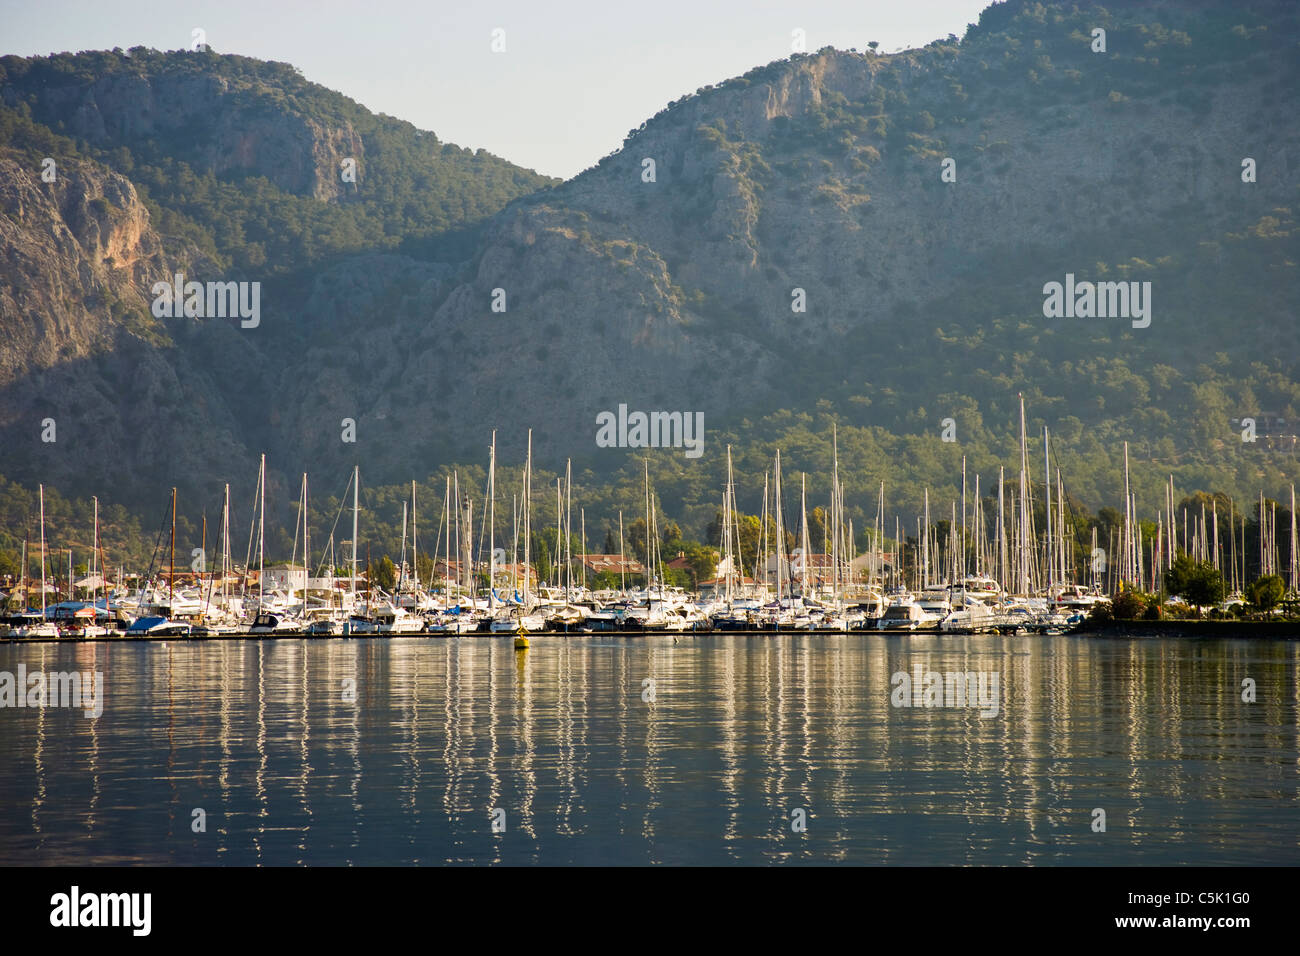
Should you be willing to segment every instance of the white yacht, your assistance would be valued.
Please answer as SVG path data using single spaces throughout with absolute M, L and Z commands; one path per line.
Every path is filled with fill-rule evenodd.
M 876 622 L 877 630 L 904 630 L 913 631 L 919 628 L 933 626 L 937 619 L 933 615 L 929 614 L 915 601 L 909 600 L 891 603 Z
M 17 638 L 38 639 L 58 638 L 60 636 L 57 626 L 52 622 L 45 620 L 39 613 L 31 612 L 23 617 L 23 621 L 12 629 L 12 636 Z
M 952 611 L 952 604 L 948 587 L 945 583 L 938 585 L 927 585 L 915 599 L 915 603 L 920 606 L 929 622 L 920 626 L 927 626 L 937 625 Z
M 537 633 L 545 630 L 546 622 L 542 614 L 526 611 L 521 605 L 511 604 L 500 610 L 490 623 L 490 632 L 495 634 L 512 633 Z
M 969 595 L 962 595 L 958 592 L 961 603 L 946 616 L 940 624 L 940 630 L 955 633 L 978 633 L 996 630 L 996 621 L 993 609 L 983 601 Z
M 376 627 L 376 633 L 388 635 L 399 634 L 415 634 L 424 631 L 426 624 L 423 618 L 390 601 L 386 601 L 374 607 L 371 613 L 371 619 Z

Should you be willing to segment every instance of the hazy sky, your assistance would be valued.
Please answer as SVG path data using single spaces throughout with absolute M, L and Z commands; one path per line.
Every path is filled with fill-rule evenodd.
M 293 63 L 310 80 L 341 92 L 371 109 L 407 120 L 457 145 L 485 149 L 524 166 L 567 179 L 620 145 L 625 134 L 676 98 L 791 53 L 791 31 L 803 28 L 809 51 L 825 46 L 863 49 L 874 39 L 883 51 L 921 45 L 951 33 L 961 36 L 990 0 L 818 0 L 783 2 L 728 0 L 563 0 L 559 2 L 383 2 L 379 0 L 222 0 L 215 2 L 76 0 L 0 0 L 0 54 L 33 55 L 140 45 L 167 50 L 188 47 L 193 27 L 202 28 L 213 50 Z M 492 53 L 492 30 L 505 30 L 505 53 Z

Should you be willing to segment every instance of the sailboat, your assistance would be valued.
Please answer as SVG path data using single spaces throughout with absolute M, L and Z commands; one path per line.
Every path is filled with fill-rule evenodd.
M 167 596 L 164 602 L 155 587 L 152 592 L 152 602 L 148 600 L 151 594 L 149 587 L 142 588 L 140 603 L 137 608 L 138 615 L 125 632 L 127 637 L 178 636 L 191 636 L 191 624 L 173 617 L 173 609 L 176 602 L 175 583 L 175 537 L 177 490 L 173 487 L 171 497 L 171 530 Z
M 194 636 L 221 636 L 235 633 L 240 630 L 239 621 L 242 611 L 242 602 L 229 594 L 229 581 L 233 568 L 230 549 L 230 506 L 229 483 L 224 488 L 221 530 L 220 590 L 218 594 L 214 575 L 210 574 L 199 624 L 193 630 Z
M 531 429 L 528 429 L 527 454 L 522 487 L 521 517 L 524 555 L 523 567 L 522 596 L 517 591 L 514 598 L 506 602 L 493 618 L 490 625 L 490 633 L 515 633 L 515 648 L 522 649 L 530 646 L 526 634 L 543 631 L 546 619 L 535 611 L 535 601 L 530 589 L 531 569 Z
M 712 629 L 720 630 L 748 630 L 750 615 L 759 609 L 759 601 L 741 596 L 744 589 L 743 561 L 737 518 L 739 514 L 736 502 L 731 448 L 727 446 L 727 477 L 723 494 L 721 534 L 714 603 L 707 611 Z M 722 594 L 716 594 L 719 587 Z
M 265 455 L 262 455 L 259 476 L 258 553 L 259 574 L 258 583 L 259 590 L 257 608 L 249 629 L 252 634 L 289 635 L 299 634 L 301 625 L 289 606 L 290 595 L 275 592 L 268 597 L 264 592 L 266 578 L 264 565 L 265 523 L 265 490 L 266 486 Z M 292 575 L 292 561 L 296 556 L 296 551 L 291 557 L 290 570 Z
M 797 619 L 791 594 L 793 589 L 792 566 L 786 550 L 781 483 L 780 450 L 775 453 L 772 487 L 772 501 L 775 529 L 776 600 L 764 605 L 755 617 L 757 625 L 766 630 L 789 630 L 796 626 Z M 803 554 L 799 560 L 806 562 L 807 556 Z
M 96 596 L 100 580 L 96 577 L 99 560 L 98 552 L 99 548 L 98 498 L 92 497 L 94 511 L 91 559 L 89 563 L 90 591 L 90 616 L 88 622 L 81 626 L 78 631 L 79 636 L 83 638 L 99 637 L 108 635 L 108 629 L 98 623 L 99 615 Z M 102 576 L 102 566 L 97 572 Z M 107 596 L 107 587 L 105 591 Z
M 370 616 L 379 635 L 399 635 L 420 633 L 425 629 L 426 623 L 424 619 L 408 610 L 408 606 L 402 603 L 401 594 L 404 589 L 406 570 L 406 523 L 408 515 L 407 503 L 403 502 L 403 536 L 398 578 L 394 595 L 377 602 L 372 602 Z
M 427 632 L 442 635 L 447 635 L 471 633 L 478 630 L 481 622 L 474 597 L 461 594 L 453 605 L 453 599 L 456 595 L 451 578 L 452 558 L 451 475 L 445 481 L 444 507 L 435 541 L 434 554 L 435 570 L 446 527 L 446 555 L 443 577 L 443 609 L 427 626 Z M 488 475 L 489 521 L 494 523 L 494 507 L 491 502 L 494 496 L 495 472 L 495 432 L 493 432 Z M 495 591 L 491 586 L 496 576 L 494 553 L 489 566 L 489 607 L 495 611 Z M 494 546 L 494 529 L 489 543 L 490 547 Z
M 60 636 L 57 627 L 46 619 L 46 550 L 44 524 L 43 484 L 39 486 L 40 514 L 41 576 L 41 607 L 38 621 L 21 626 L 15 630 L 15 637 L 34 639 L 56 638 Z

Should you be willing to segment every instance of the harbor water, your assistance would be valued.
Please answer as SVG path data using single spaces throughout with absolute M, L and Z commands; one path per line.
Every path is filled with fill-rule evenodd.
M 297 865 L 586 864 L 1293 865 L 1300 862 L 1300 640 L 857 634 L 539 637 L 517 652 L 509 637 L 0 644 L 0 669 L 14 689 L 0 709 L 0 861 L 7 865 L 96 864 Z M 85 677 L 83 706 L 51 690 L 17 704 L 19 668 L 29 689 L 33 674 Z

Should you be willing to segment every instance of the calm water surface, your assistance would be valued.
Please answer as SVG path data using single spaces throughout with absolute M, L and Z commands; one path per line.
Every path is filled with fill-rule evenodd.
M 608 864 L 844 863 L 853 864 L 1300 864 L 1299 642 L 975 636 L 716 636 L 696 638 L 542 637 L 518 654 L 508 638 L 234 641 L 0 646 L 0 671 L 99 671 L 105 676 L 102 717 L 67 708 L 0 709 L 0 862 L 8 864 L 127 863 L 330 865 L 479 863 Z M 919 670 L 998 674 L 998 712 L 986 718 L 974 707 L 892 707 L 892 674 Z M 1242 702 L 1245 678 L 1255 681 L 1255 703 Z M 1106 811 L 1105 832 L 1094 832 L 1094 807 Z M 194 832 L 196 808 L 205 811 L 206 832 Z

